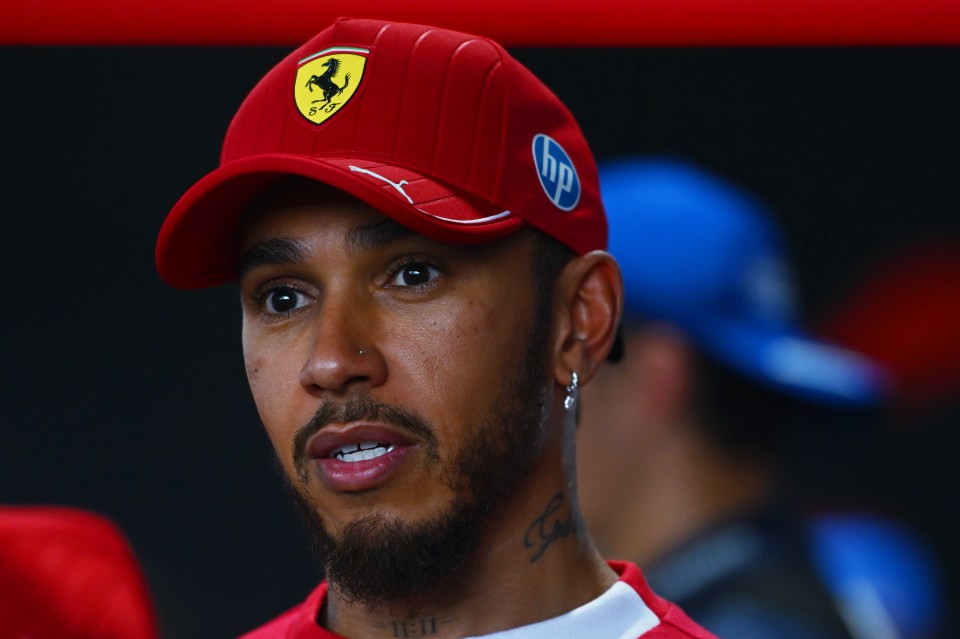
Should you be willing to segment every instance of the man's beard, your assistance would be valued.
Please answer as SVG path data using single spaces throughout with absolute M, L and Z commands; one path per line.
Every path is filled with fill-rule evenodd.
M 523 361 L 516 374 L 505 378 L 500 393 L 486 414 L 479 418 L 470 438 L 464 442 L 443 474 L 443 481 L 455 494 L 448 507 L 422 522 L 410 523 L 377 512 L 349 521 L 335 536 L 327 530 L 309 496 L 289 483 L 294 500 L 313 536 L 314 547 L 328 578 L 340 596 L 372 608 L 385 604 L 412 603 L 425 600 L 433 593 L 441 592 L 466 578 L 466 569 L 479 544 L 485 523 L 510 494 L 529 474 L 544 444 L 544 422 L 549 408 L 545 395 L 548 325 L 542 315 L 535 320 Z M 367 419 L 382 419 L 402 426 L 419 435 L 428 466 L 440 464 L 433 428 L 422 418 L 400 407 L 376 402 L 366 395 L 359 395 L 340 405 L 327 400 L 309 423 L 294 438 L 293 453 L 300 483 L 304 487 L 310 476 L 303 444 L 327 423 L 342 423 Z

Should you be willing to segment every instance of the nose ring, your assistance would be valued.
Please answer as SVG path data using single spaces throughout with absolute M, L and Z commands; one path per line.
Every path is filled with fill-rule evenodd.
M 362 356 L 366 354 L 366 351 L 363 349 L 359 349 L 358 353 L 361 357 Z

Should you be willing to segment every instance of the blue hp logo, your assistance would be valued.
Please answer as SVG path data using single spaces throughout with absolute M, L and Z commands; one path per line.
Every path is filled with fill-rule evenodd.
M 545 192 L 553 204 L 562 210 L 569 211 L 576 207 L 579 201 L 580 193 L 580 182 L 573 164 L 566 152 L 555 140 L 544 134 L 538 134 L 533 141 L 532 150 L 540 182 Z

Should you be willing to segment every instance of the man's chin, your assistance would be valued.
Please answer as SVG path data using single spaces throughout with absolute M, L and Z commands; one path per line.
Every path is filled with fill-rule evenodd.
M 436 598 L 436 594 L 452 586 L 461 579 L 464 567 L 480 543 L 481 514 L 478 509 L 459 504 L 427 521 L 412 523 L 378 513 L 356 519 L 346 524 L 334 535 L 314 529 L 316 545 L 320 551 L 327 577 L 344 601 L 359 603 L 369 608 L 409 603 Z

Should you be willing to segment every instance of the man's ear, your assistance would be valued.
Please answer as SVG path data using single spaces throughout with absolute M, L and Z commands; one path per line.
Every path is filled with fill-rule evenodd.
M 611 255 L 604 251 L 594 251 L 569 261 L 558 278 L 559 309 L 558 328 L 554 345 L 555 379 L 562 386 L 570 385 L 571 373 L 576 372 L 581 383 L 590 379 L 609 352 L 615 340 L 623 305 L 623 285 L 619 266 Z

